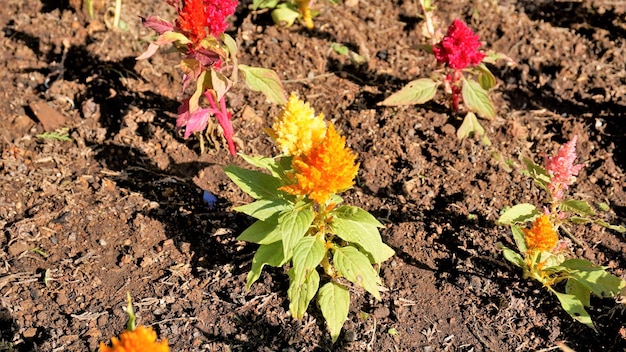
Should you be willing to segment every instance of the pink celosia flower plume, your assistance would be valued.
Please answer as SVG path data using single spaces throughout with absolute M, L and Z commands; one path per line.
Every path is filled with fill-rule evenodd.
M 566 190 L 574 181 L 579 172 L 584 166 L 583 164 L 574 164 L 576 157 L 576 150 L 577 136 L 575 135 L 571 140 L 560 147 L 556 155 L 546 159 L 546 169 L 551 177 L 551 181 L 548 187 L 550 194 L 554 200 L 558 200 L 562 198 L 564 190 Z
M 437 44 L 433 46 L 433 51 L 438 62 L 443 63 L 453 69 L 458 70 L 464 69 L 470 66 L 475 66 L 481 63 L 486 55 L 478 50 L 482 44 L 480 43 L 479 38 L 465 23 L 456 18 L 453 23 L 449 27 L 447 33 L 443 39 Z

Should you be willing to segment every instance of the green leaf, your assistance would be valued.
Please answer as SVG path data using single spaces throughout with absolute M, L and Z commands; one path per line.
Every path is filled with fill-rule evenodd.
M 298 278 L 295 273 L 294 268 L 292 268 L 288 273 L 290 280 L 290 284 L 288 290 L 288 296 L 290 301 L 289 305 L 289 309 L 292 315 L 296 319 L 302 319 L 307 309 L 310 302 L 318 291 L 320 279 L 319 275 L 316 270 L 310 272 L 303 278 Z
M 394 106 L 409 105 L 422 104 L 432 99 L 436 93 L 436 90 L 439 84 L 431 79 L 421 78 L 410 82 L 398 92 L 394 93 L 378 104 L 378 105 L 389 106 Z
M 318 292 L 317 301 L 323 316 L 325 318 L 331 337 L 333 343 L 336 341 L 340 334 L 343 325 L 347 318 L 350 304 L 350 297 L 348 289 L 343 285 L 333 282 L 329 282 L 321 287 Z
M 527 203 L 521 203 L 507 209 L 503 210 L 499 218 L 496 222 L 500 225 L 507 225 L 521 223 L 534 219 L 540 213 L 534 205 Z
M 294 248 L 305 235 L 309 229 L 314 219 L 314 212 L 308 207 L 301 208 L 296 208 L 281 213 L 278 219 L 278 231 L 280 232 L 283 243 L 283 253 L 286 258 L 291 258 Z
M 535 163 L 531 160 L 527 158 L 522 159 L 527 169 L 523 172 L 529 176 L 535 181 L 537 185 L 541 187 L 542 189 L 547 190 L 548 186 L 551 182 L 551 177 L 545 168 Z
M 599 210 L 603 212 L 607 212 L 610 211 L 610 207 L 608 203 L 604 202 L 598 202 L 597 201 L 596 206 Z
M 609 229 L 616 231 L 620 233 L 626 233 L 626 227 L 619 225 L 613 225 L 609 223 L 602 220 L 596 220 L 595 223 Z
M 257 171 L 240 168 L 232 165 L 224 167 L 225 174 L 239 187 L 246 193 L 255 199 L 268 198 L 280 198 L 279 196 L 282 192 L 277 189 L 282 186 L 281 180 L 270 175 Z
M 468 112 L 463 121 L 462 125 L 458 128 L 457 133 L 457 139 L 462 140 L 471 136 L 474 135 L 481 137 L 482 144 L 490 147 L 491 143 L 488 137 L 486 136 L 484 128 L 480 124 L 476 116 L 473 112 Z
M 579 301 L 580 300 L 584 307 L 590 307 L 590 298 L 591 290 L 585 286 L 581 284 L 574 278 L 571 278 L 567 280 L 565 288 L 565 293 L 575 295 Z
M 284 257 L 282 251 L 282 243 L 280 241 L 269 244 L 260 246 L 254 256 L 252 262 L 252 267 L 247 276 L 246 289 L 249 290 L 251 286 L 260 276 L 264 265 L 269 265 L 275 267 L 279 267 L 285 263 Z
M 595 295 L 603 298 L 612 297 L 618 294 L 622 288 L 626 285 L 626 282 L 618 277 L 609 273 L 602 267 L 596 265 L 589 261 L 575 258 L 564 261 L 560 266 L 555 268 L 555 270 L 561 269 L 567 272 L 568 275 L 582 285 L 588 288 Z
M 378 227 L 382 227 L 382 224 L 366 211 L 360 208 L 352 206 L 344 205 L 332 211 L 331 214 L 333 218 L 330 225 L 336 235 L 345 241 L 357 244 L 370 254 L 376 263 L 381 263 L 395 254 L 394 250 L 382 242 Z
M 475 67 L 479 70 L 478 81 L 480 85 L 483 89 L 488 91 L 488 90 L 492 89 L 495 85 L 496 81 L 495 77 L 490 71 L 484 64 L 485 63 L 482 63 Z
M 519 226 L 511 224 L 511 228 L 513 237 L 517 247 L 520 253 L 525 253 L 527 249 L 525 237 L 525 235 L 523 231 Z
M 326 252 L 324 241 L 316 236 L 305 236 L 298 242 L 293 251 L 292 261 L 294 274 L 292 280 L 295 280 L 297 284 L 300 284 L 308 275 L 313 270 L 320 264 Z
M 513 264 L 523 269 L 526 265 L 524 260 L 521 256 L 521 255 L 514 251 L 506 247 L 503 247 L 503 254 L 505 258 L 506 259 Z
M 463 79 L 462 94 L 463 100 L 468 109 L 476 112 L 480 115 L 488 119 L 493 119 L 496 117 L 496 113 L 487 91 L 482 88 L 479 83 L 469 80 Z
M 267 8 L 274 8 L 278 5 L 278 0 L 253 0 L 252 6 L 252 10 L 255 10 Z
M 288 27 L 292 26 L 295 21 L 301 16 L 300 12 L 292 5 L 286 3 L 282 3 L 275 8 L 271 13 L 272 20 L 276 25 L 284 27 Z
M 366 255 L 360 252 L 355 247 L 350 246 L 346 247 L 338 247 L 334 250 L 333 261 L 334 266 L 337 271 L 348 280 L 370 292 L 376 299 L 380 300 L 380 294 L 378 290 L 378 285 L 380 285 L 381 281 L 376 271 L 375 271 Z
M 347 55 L 350 50 L 347 46 L 342 44 L 336 43 L 331 43 L 331 49 L 340 55 Z
M 282 233 L 279 231 L 278 222 L 279 214 L 275 214 L 264 220 L 258 220 L 240 234 L 237 238 L 237 240 L 250 242 L 260 244 L 270 244 L 281 240 Z
M 582 217 L 575 216 L 571 216 L 566 219 L 569 222 L 576 224 L 584 224 L 588 223 L 593 222 L 591 219 Z
M 284 156 L 279 158 L 279 159 L 260 156 L 248 156 L 244 154 L 239 154 L 245 161 L 254 166 L 265 169 L 270 171 L 271 175 L 286 182 L 290 182 L 290 180 L 286 177 L 285 172 L 286 170 L 291 168 L 291 164 L 292 156 Z
M 583 200 L 567 200 L 559 203 L 560 210 L 566 212 L 573 212 L 579 215 L 584 216 L 588 216 L 595 215 L 595 211 L 593 209 L 590 204 Z
M 572 294 L 560 293 L 551 288 L 549 288 L 557 297 L 560 303 L 563 308 L 572 318 L 589 327 L 597 332 L 597 331 L 588 313 L 584 308 L 584 304 L 579 298 Z
M 286 201 L 279 199 L 261 199 L 254 202 L 244 205 L 233 208 L 233 210 L 244 213 L 257 219 L 262 220 L 266 220 L 273 215 L 285 210 L 291 208 L 291 204 Z
M 287 100 L 282 83 L 275 72 L 269 69 L 249 66 L 245 65 L 239 65 L 238 68 L 243 72 L 246 84 L 248 88 L 254 91 L 263 93 L 270 102 L 283 105 L 287 102 Z

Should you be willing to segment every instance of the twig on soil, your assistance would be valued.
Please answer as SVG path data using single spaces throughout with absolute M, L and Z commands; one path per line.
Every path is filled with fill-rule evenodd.
M 101 316 L 110 314 L 106 311 L 102 311 L 100 312 L 85 312 L 81 314 L 70 314 L 71 317 L 80 321 L 92 321 L 97 319 Z
M 373 321 L 372 335 L 370 340 L 367 344 L 366 346 L 367 350 L 371 350 L 371 346 L 372 346 L 376 339 L 376 330 L 377 322 L 376 317 L 372 315 Z
M 176 318 L 172 318 L 166 319 L 148 324 L 148 326 L 153 326 L 159 324 L 169 323 L 169 322 L 185 320 L 188 321 L 198 321 L 198 318 L 196 317 L 180 317 Z

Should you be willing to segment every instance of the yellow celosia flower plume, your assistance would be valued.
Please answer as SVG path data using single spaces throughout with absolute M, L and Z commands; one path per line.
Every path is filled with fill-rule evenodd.
M 344 191 L 352 187 L 359 165 L 355 164 L 356 154 L 349 149 L 345 147 L 345 139 L 336 132 L 334 126 L 331 122 L 322 142 L 314 146 L 308 153 L 294 156 L 292 162 L 293 172 L 292 177 L 294 184 L 281 187 L 280 189 L 292 194 L 308 196 L 312 200 L 320 204 L 324 204 L 329 200 L 331 195 Z
M 150 327 L 140 326 L 131 331 L 126 330 L 120 334 L 119 338 L 111 337 L 112 347 L 107 346 L 105 343 L 101 342 L 99 348 L 101 352 L 169 352 L 169 348 L 167 342 L 167 338 L 157 343 L 157 333 Z
M 313 146 L 317 145 L 323 140 L 326 130 L 326 126 L 323 113 L 315 117 L 315 112 L 308 103 L 305 103 L 292 94 L 279 116 L 275 118 L 271 129 L 266 130 L 268 134 L 275 142 L 280 150 L 283 154 L 295 156 L 305 154 L 309 152 Z
M 529 229 L 523 229 L 525 236 L 526 244 L 528 252 L 537 251 L 551 251 L 556 247 L 558 240 L 558 235 L 548 216 L 542 214 L 533 222 L 533 226 Z

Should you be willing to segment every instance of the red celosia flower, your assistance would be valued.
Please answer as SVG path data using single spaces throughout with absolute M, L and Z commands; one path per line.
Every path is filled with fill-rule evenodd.
M 565 191 L 575 180 L 575 178 L 584 165 L 581 164 L 573 165 L 576 158 L 576 149 L 577 137 L 575 134 L 574 137 L 568 142 L 560 147 L 556 155 L 552 157 L 547 158 L 546 163 L 546 169 L 552 178 L 548 188 L 554 200 L 558 200 L 562 198 L 564 189 Z
M 209 32 L 214 36 L 218 36 L 228 28 L 228 23 L 226 22 L 226 18 L 234 13 L 238 2 L 237 0 L 204 0 L 206 15 L 206 26 L 208 26 Z
M 456 18 L 453 23 L 449 26 L 447 33 L 440 43 L 433 46 L 433 51 L 438 62 L 443 63 L 456 70 L 460 70 L 470 66 L 478 65 L 486 55 L 479 51 L 481 44 L 479 40 L 479 36 L 474 34 L 470 28 L 464 23 Z
M 207 36 L 205 6 L 203 0 L 183 0 L 182 8 L 178 8 L 178 18 L 176 22 L 178 27 L 186 37 L 192 41 L 196 45 Z

